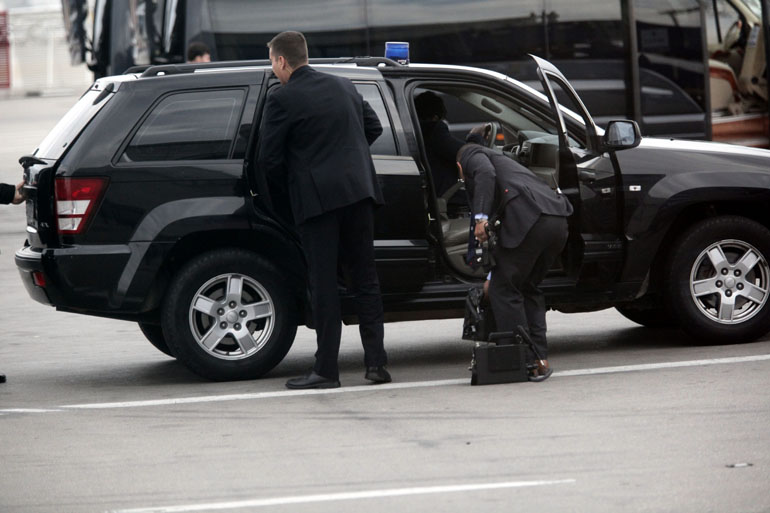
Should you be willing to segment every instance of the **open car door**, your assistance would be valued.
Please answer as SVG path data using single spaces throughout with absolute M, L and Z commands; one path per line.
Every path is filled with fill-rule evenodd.
M 607 151 L 596 125 L 579 97 L 562 73 L 552 63 L 532 55 L 538 67 L 538 74 L 551 106 L 558 137 L 559 148 L 556 170 L 559 187 L 572 203 L 575 211 L 570 219 L 570 235 L 565 254 L 565 267 L 570 278 L 574 279 L 579 289 L 602 289 L 605 284 L 614 283 L 621 270 L 624 251 L 624 241 L 621 219 L 623 190 L 619 189 L 622 183 L 619 167 L 613 151 Z

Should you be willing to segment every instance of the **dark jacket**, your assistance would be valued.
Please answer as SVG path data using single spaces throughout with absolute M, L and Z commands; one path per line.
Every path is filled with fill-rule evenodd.
M 286 183 L 295 223 L 300 224 L 308 219 L 368 198 L 379 204 L 384 203 L 368 146 L 382 133 L 382 127 L 374 111 L 347 79 L 320 72 L 308 66 L 303 66 L 294 71 L 287 83 L 268 96 L 263 122 L 260 133 L 259 170 L 264 173 L 270 183 Z
M 422 122 L 421 130 L 428 160 L 434 183 L 436 195 L 441 196 L 458 181 L 456 162 L 456 154 L 465 143 L 461 140 L 452 136 L 447 125 L 443 120 Z M 453 203 L 465 203 L 465 196 L 463 192 L 453 196 Z
M 0 204 L 10 204 L 13 200 L 16 190 L 15 186 L 7 184 L 0 184 Z
M 479 145 L 472 145 L 463 151 L 460 162 L 462 166 L 467 189 L 472 199 L 472 210 L 474 214 L 485 214 L 491 217 L 497 213 L 501 203 L 505 205 L 502 211 L 503 218 L 500 233 L 499 243 L 502 247 L 513 248 L 518 246 L 535 223 L 542 214 L 567 217 L 573 213 L 573 207 L 565 196 L 552 189 L 528 169 L 506 156 Z

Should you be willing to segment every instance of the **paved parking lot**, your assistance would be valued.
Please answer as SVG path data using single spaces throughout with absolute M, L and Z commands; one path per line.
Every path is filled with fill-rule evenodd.
M 611 310 L 588 314 L 548 314 L 554 376 L 544 383 L 469 387 L 470 343 L 459 339 L 461 320 L 401 323 L 385 326 L 394 384 L 366 386 L 355 326 L 344 329 L 340 389 L 313 392 L 285 390 L 284 381 L 311 366 L 314 347 L 313 333 L 302 328 L 288 357 L 263 380 L 229 383 L 205 382 L 153 348 L 134 324 L 62 313 L 29 300 L 13 266 L 13 252 L 24 242 L 24 208 L 0 207 L 0 272 L 3 336 L 0 345 L 0 373 L 8 374 L 8 383 L 0 385 L 0 512 L 183 511 L 557 511 L 770 511 L 770 337 L 751 344 L 707 347 L 688 340 L 678 331 L 642 329 Z M 74 98 L 0 101 L 0 180 L 13 183 L 19 175 L 18 156 L 31 151 Z

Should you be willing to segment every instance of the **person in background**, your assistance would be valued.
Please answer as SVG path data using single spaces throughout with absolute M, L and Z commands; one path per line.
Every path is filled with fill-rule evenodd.
M 383 306 L 374 257 L 374 208 L 384 202 L 371 156 L 370 146 L 384 130 L 376 114 L 350 80 L 318 71 L 309 66 L 306 39 L 300 32 L 289 31 L 278 34 L 268 44 L 272 70 L 282 85 L 268 94 L 260 134 L 258 166 L 269 182 L 287 190 L 293 216 L 307 260 L 313 320 L 317 338 L 316 364 L 306 375 L 288 380 L 286 386 L 291 389 L 333 388 L 340 387 L 338 361 L 341 333 L 341 307 L 338 286 L 338 264 L 351 273 L 351 287 L 359 320 L 359 331 L 364 350 L 365 379 L 377 383 L 391 382 L 391 376 L 386 369 L 387 357 L 384 347 Z
M 187 63 L 206 63 L 211 62 L 210 53 L 209 49 L 204 43 L 198 42 L 194 42 L 189 45 L 187 52 Z
M 15 186 L 8 184 L 4 184 L 0 183 L 0 204 L 19 204 L 23 202 L 25 198 L 22 189 L 24 182 L 22 182 Z M 6 377 L 4 374 L 0 374 L 0 383 L 5 383 Z
M 567 217 L 572 214 L 573 208 L 568 199 L 557 190 L 553 190 L 528 169 L 506 156 L 474 142 L 462 147 L 457 155 L 457 165 L 461 179 L 465 180 L 475 222 L 474 237 L 482 242 L 488 239 L 489 218 L 494 216 L 500 220 L 497 246 L 492 250 L 495 261 L 488 284 L 488 295 L 496 322 L 496 329 L 501 332 L 515 332 L 518 325 L 525 329 L 537 350 L 537 355 L 530 347 L 527 364 L 530 381 L 543 381 L 553 374 L 547 359 L 546 320 L 546 307 L 543 293 L 538 287 L 552 264 L 564 248 L 568 235 Z M 469 140 L 479 140 L 480 133 L 475 128 L 469 136 Z
M 420 124 L 425 149 L 433 180 L 436 196 L 440 197 L 457 182 L 457 175 L 455 159 L 459 149 L 465 144 L 463 140 L 455 137 L 451 134 L 445 119 L 447 111 L 442 98 L 432 91 L 426 91 L 415 97 L 414 103 Z M 448 211 L 455 212 L 468 203 L 463 191 L 457 191 L 447 202 Z

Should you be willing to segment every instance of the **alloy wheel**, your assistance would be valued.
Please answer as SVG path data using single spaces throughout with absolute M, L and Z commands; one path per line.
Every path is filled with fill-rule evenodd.
M 228 360 L 237 360 L 244 359 L 261 350 L 270 338 L 275 324 L 275 309 L 273 300 L 262 285 L 248 276 L 233 273 L 216 276 L 200 287 L 193 297 L 189 310 L 189 320 L 191 331 L 198 345 L 208 353 L 218 358 Z
M 731 325 L 745 322 L 760 312 L 768 299 L 768 291 L 770 284 L 770 267 L 765 257 L 753 246 L 740 240 L 726 239 L 714 243 L 700 253 L 691 269 L 690 278 L 690 294 L 698 309 L 710 319 L 719 323 Z

